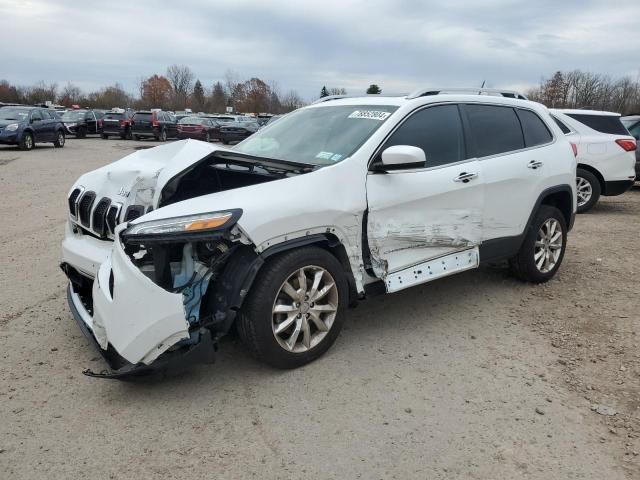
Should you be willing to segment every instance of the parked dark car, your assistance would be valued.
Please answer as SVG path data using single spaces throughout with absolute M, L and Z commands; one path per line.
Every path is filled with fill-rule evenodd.
M 121 112 L 106 112 L 102 124 L 102 138 L 107 139 L 111 136 L 118 136 L 123 139 L 132 139 L 131 120 L 135 112 L 128 110 Z
M 220 124 L 215 120 L 209 118 L 193 117 L 185 117 L 178 121 L 177 127 L 178 131 L 177 135 L 179 139 L 192 138 L 209 142 L 213 139 L 220 139 Z
M 65 136 L 64 127 L 60 119 L 56 117 L 55 113 L 46 108 L 15 106 L 0 107 L 0 144 L 17 145 L 23 150 L 31 150 L 36 143 L 47 142 L 52 142 L 57 149 L 65 145 Z
M 131 122 L 132 128 L 132 133 L 135 139 L 139 140 L 144 137 L 152 137 L 160 141 L 165 141 L 169 138 L 175 138 L 177 135 L 177 122 L 174 116 L 167 112 L 157 111 L 139 111 L 134 114 Z
M 79 109 L 66 111 L 61 117 L 61 119 L 64 124 L 67 134 L 75 135 L 78 138 L 84 138 L 89 134 L 101 134 L 102 130 L 102 121 L 104 116 L 104 112 L 97 110 L 92 110 Z
M 223 144 L 229 144 L 230 142 L 243 140 L 258 131 L 259 127 L 258 123 L 253 121 L 247 121 L 245 122 L 235 122 L 223 123 L 220 128 L 220 136 Z
M 623 124 L 634 138 L 638 141 L 640 141 L 640 114 L 635 115 L 631 115 L 620 118 Z M 640 181 L 640 148 L 635 149 L 636 161 L 635 168 L 636 176 L 636 181 Z

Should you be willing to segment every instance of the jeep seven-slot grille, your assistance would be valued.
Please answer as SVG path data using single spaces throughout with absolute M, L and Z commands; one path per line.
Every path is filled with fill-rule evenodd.
M 68 199 L 68 204 L 70 213 L 73 217 L 77 217 L 76 206 L 76 202 L 82 190 L 79 188 L 75 188 L 72 192 Z
M 118 218 L 120 210 L 120 205 L 112 205 L 109 209 L 106 218 L 106 225 L 110 233 L 113 234 L 118 223 Z
M 98 235 L 102 236 L 106 236 L 106 215 L 110 205 L 112 201 L 108 198 L 104 197 L 98 203 L 93 211 L 92 220 L 92 228 Z
M 144 213 L 144 207 L 140 205 L 132 205 L 127 208 L 125 215 L 124 221 L 131 221 L 143 215 Z
M 96 194 L 92 191 L 87 192 L 81 197 L 78 208 L 78 215 L 79 219 L 83 226 L 90 228 L 91 220 L 91 209 L 93 205 Z

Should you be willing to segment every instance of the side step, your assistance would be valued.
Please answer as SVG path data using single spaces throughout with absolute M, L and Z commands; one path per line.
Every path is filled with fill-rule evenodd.
M 424 283 L 453 274 L 479 267 L 479 251 L 477 246 L 473 248 L 461 251 L 426 261 L 408 268 L 387 274 L 384 280 L 387 293 L 395 292 L 416 285 Z

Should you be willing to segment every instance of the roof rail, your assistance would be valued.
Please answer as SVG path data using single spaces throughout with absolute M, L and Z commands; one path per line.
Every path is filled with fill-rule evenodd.
M 427 89 L 420 89 L 413 92 L 407 96 L 407 99 L 412 99 L 427 96 L 450 93 L 465 93 L 483 95 L 489 95 L 528 100 L 526 96 L 517 91 L 501 89 L 477 88 L 431 88 Z
M 338 99 L 349 98 L 377 97 L 405 97 L 407 96 L 406 92 L 401 94 L 371 94 L 349 95 L 348 94 L 342 95 L 331 95 L 320 98 L 316 100 L 311 104 L 316 104 Z

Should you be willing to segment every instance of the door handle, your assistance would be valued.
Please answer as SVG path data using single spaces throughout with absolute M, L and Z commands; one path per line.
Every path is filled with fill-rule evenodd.
M 478 174 L 474 172 L 463 172 L 458 175 L 458 176 L 454 178 L 454 181 L 457 182 L 467 183 L 472 180 L 478 177 Z
M 527 167 L 534 170 L 539 168 L 543 166 L 543 162 L 539 161 L 532 160 L 528 163 Z

